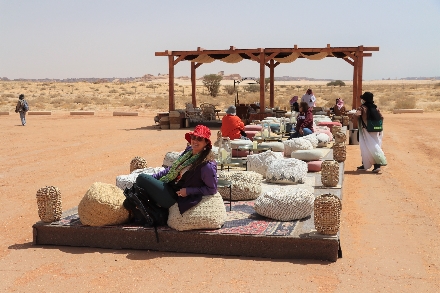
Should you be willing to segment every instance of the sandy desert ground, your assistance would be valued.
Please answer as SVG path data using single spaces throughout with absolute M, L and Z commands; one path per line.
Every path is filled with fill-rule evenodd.
M 117 175 L 129 173 L 129 161 L 136 155 L 147 159 L 149 166 L 160 166 L 166 151 L 180 150 L 186 145 L 183 136 L 187 129 L 173 130 L 161 130 L 152 126 L 154 112 L 145 111 L 138 117 L 113 117 L 110 112 L 98 112 L 96 116 L 69 116 L 67 111 L 57 111 L 51 116 L 28 116 L 28 126 L 21 127 L 18 114 L 0 116 L 0 281 L 0 292 L 225 292 L 229 291 L 242 292 L 440 292 L 440 199 L 437 193 L 440 189 L 439 177 L 440 153 L 440 112 L 418 114 L 385 114 L 384 148 L 389 164 L 381 174 L 354 171 L 360 160 L 359 146 L 349 145 L 346 164 L 341 230 L 343 257 L 334 263 L 311 260 L 276 260 L 256 258 L 168 253 L 150 251 L 116 250 L 32 245 L 32 226 L 38 219 L 35 192 L 44 185 L 55 185 L 61 189 L 64 209 L 76 206 L 90 185 L 97 181 L 114 183 Z

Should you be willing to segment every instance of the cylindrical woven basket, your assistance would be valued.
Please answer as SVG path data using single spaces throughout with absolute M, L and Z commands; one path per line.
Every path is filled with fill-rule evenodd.
M 333 125 L 331 129 L 331 131 L 333 135 L 333 137 L 336 133 L 341 131 L 342 127 L 338 125 Z
M 179 117 L 169 117 L 169 123 L 172 124 L 179 124 L 179 126 L 181 122 L 181 118 Z
M 341 122 L 342 118 L 341 116 L 333 116 L 332 119 L 332 121 L 337 122 Z
M 40 218 L 43 222 L 52 222 L 61 220 L 62 211 L 61 192 L 57 187 L 51 186 L 46 186 L 39 189 L 36 194 L 38 209 L 38 214 Z
M 323 186 L 330 187 L 336 187 L 339 181 L 339 164 L 337 161 L 333 160 L 326 160 L 322 162 L 321 169 L 321 181 L 323 185 Z
M 346 159 L 346 145 L 341 143 L 335 143 L 333 146 L 333 159 L 337 161 L 338 162 L 344 162 Z
M 347 116 L 342 116 L 342 125 L 344 126 L 348 126 L 349 122 L 349 117 Z
M 317 231 L 322 234 L 327 235 L 335 235 L 338 233 L 340 226 L 340 216 L 342 208 L 342 204 L 340 199 L 336 196 L 331 194 L 322 194 L 315 199 L 314 204 L 314 224 Z
M 147 166 L 147 162 L 144 158 L 137 156 L 133 158 L 130 163 L 130 173 L 137 169 L 143 169 L 149 167 Z
M 345 143 L 346 141 L 346 133 L 345 133 L 341 131 L 334 133 L 334 138 L 336 143 Z
M 168 129 L 170 128 L 170 124 L 169 117 L 167 116 L 165 116 L 160 119 L 160 123 L 161 129 Z

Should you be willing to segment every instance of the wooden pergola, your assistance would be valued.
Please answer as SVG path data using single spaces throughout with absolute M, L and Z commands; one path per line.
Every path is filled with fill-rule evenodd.
M 245 59 L 255 61 L 260 64 L 260 112 L 263 113 L 265 109 L 265 68 L 268 67 L 270 71 L 270 107 L 274 108 L 274 68 L 283 63 L 290 63 L 299 58 L 305 58 L 311 60 L 320 60 L 327 57 L 334 57 L 342 59 L 353 66 L 353 101 L 352 105 L 353 109 L 357 108 L 360 104 L 360 98 L 362 91 L 363 57 L 369 57 L 373 54 L 369 51 L 379 51 L 379 47 L 366 47 L 362 46 L 354 47 L 332 47 L 328 43 L 326 48 L 299 48 L 295 44 L 293 48 L 268 48 L 246 49 L 238 49 L 232 46 L 226 50 L 208 50 L 198 47 L 196 51 L 173 51 L 155 52 L 155 56 L 167 56 L 169 64 L 169 111 L 175 110 L 174 86 L 174 66 L 181 61 L 191 61 L 192 104 L 196 107 L 196 69 L 205 63 L 209 63 L 218 60 L 228 63 L 237 63 Z

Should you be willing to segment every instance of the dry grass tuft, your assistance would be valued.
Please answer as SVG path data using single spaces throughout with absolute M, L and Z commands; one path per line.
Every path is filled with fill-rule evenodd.
M 394 109 L 412 109 L 416 108 L 416 101 L 415 97 L 409 96 L 405 96 L 407 97 L 402 97 L 396 101 Z

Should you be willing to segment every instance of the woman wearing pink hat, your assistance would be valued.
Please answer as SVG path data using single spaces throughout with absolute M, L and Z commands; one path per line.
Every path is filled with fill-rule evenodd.
M 153 175 L 142 174 L 137 177 L 136 184 L 147 192 L 149 197 L 155 201 L 160 207 L 169 208 L 177 202 L 181 214 L 201 202 L 202 196 L 215 194 L 217 191 L 217 165 L 213 153 L 211 152 L 212 146 L 210 138 L 211 132 L 209 128 L 202 125 L 197 125 L 193 131 L 185 134 L 185 138 L 190 144 L 182 153 L 172 166 L 167 168 L 163 171 Z

